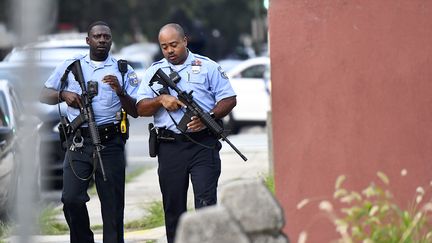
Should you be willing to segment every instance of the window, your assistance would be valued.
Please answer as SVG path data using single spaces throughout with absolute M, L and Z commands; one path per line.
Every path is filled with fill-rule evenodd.
M 0 92 L 0 111 L 1 109 L 0 120 L 1 126 L 9 126 L 10 120 L 10 119 L 8 116 L 9 112 L 5 95 L 3 92 Z
M 241 77 L 246 78 L 258 78 L 263 79 L 264 77 L 264 73 L 266 70 L 266 66 L 264 65 L 255 65 L 246 69 L 242 72 L 241 73 Z

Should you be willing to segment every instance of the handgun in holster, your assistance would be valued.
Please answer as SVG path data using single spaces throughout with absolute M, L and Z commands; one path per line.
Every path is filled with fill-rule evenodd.
M 126 110 L 125 112 L 122 108 L 121 112 L 121 116 L 120 127 L 121 134 L 124 142 L 126 143 L 126 141 L 129 137 L 129 119 L 128 121 Z
M 158 153 L 158 149 L 159 145 L 157 135 L 158 137 L 157 130 L 156 132 L 157 128 L 152 124 L 154 123 L 149 123 L 148 127 L 149 133 L 149 153 L 150 157 L 156 157 Z
M 59 136 L 60 136 L 61 148 L 64 150 L 66 150 L 67 146 L 67 140 L 71 133 L 72 133 L 71 128 L 69 124 L 69 122 L 66 116 L 60 116 L 60 122 L 58 126 Z

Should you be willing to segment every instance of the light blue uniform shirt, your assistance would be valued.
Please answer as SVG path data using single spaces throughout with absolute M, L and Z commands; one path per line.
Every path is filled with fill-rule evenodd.
M 92 100 L 92 104 L 95 120 L 98 126 L 109 123 L 118 123 L 116 117 L 116 113 L 120 111 L 121 107 L 120 99 L 115 92 L 109 85 L 102 82 L 103 77 L 109 74 L 117 76 L 117 78 L 121 87 L 123 86 L 122 80 L 122 76 L 118 69 L 117 60 L 109 55 L 107 59 L 96 66 L 90 59 L 89 55 L 81 55 L 74 58 L 66 60 L 57 67 L 45 83 L 45 87 L 57 90 L 60 90 L 61 84 L 60 80 L 66 69 L 73 61 L 80 59 L 81 67 L 83 72 L 83 76 L 85 80 L 86 90 L 88 81 L 98 81 L 98 94 Z M 132 67 L 128 66 L 128 72 L 125 74 L 124 79 L 125 90 L 131 97 L 136 98 L 136 94 L 139 84 L 139 80 Z M 78 81 L 75 80 L 74 76 L 71 71 L 68 76 L 66 88 L 64 90 L 80 94 L 82 91 Z M 67 108 L 67 116 L 70 122 L 71 121 L 80 114 L 80 110 L 69 106 Z
M 189 52 L 186 61 L 181 65 L 176 66 L 170 63 L 165 58 L 159 61 L 154 63 L 147 69 L 137 92 L 137 103 L 141 100 L 147 98 L 153 98 L 157 96 L 153 91 L 157 91 L 163 87 L 160 83 L 154 83 L 151 88 L 148 83 L 160 67 L 168 76 L 172 71 L 177 71 L 181 79 L 177 84 L 180 90 L 188 92 L 193 91 L 192 95 L 195 101 L 202 107 L 204 111 L 208 112 L 214 108 L 217 102 L 225 98 L 231 97 L 236 95 L 226 75 L 218 64 L 206 57 Z M 156 127 L 163 127 L 180 134 L 165 108 L 160 108 L 154 115 L 154 122 Z M 184 108 L 170 113 L 178 124 L 184 114 Z M 169 89 L 170 95 L 177 96 L 175 90 Z

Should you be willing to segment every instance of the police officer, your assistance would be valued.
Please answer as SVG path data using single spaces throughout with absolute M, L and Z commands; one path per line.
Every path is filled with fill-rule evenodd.
M 181 133 L 176 126 L 184 115 L 184 104 L 176 98 L 175 90 L 165 88 L 156 83 L 149 87 L 149 82 L 156 71 L 160 68 L 168 75 L 177 72 L 181 78 L 177 85 L 181 90 L 189 92 L 193 90 L 193 97 L 198 104 L 215 118 L 220 119 L 229 113 L 236 104 L 235 94 L 227 77 L 217 63 L 206 57 L 193 53 L 187 49 L 187 39 L 181 25 L 172 23 L 164 26 L 160 30 L 158 38 L 164 59 L 154 63 L 146 72 L 137 93 L 137 108 L 139 116 L 154 116 L 155 127 L 159 130 L 158 167 L 159 182 L 163 198 L 167 238 L 169 243 L 174 242 L 175 233 L 180 215 L 187 210 L 187 193 L 189 182 L 189 175 L 193 186 L 195 208 L 216 204 L 217 198 L 217 185 L 221 170 L 221 164 L 219 154 L 221 144 L 208 130 L 198 117 L 193 117 L 188 124 L 186 134 Z
M 99 21 L 89 25 L 86 41 L 90 48 L 88 55 L 82 55 L 65 61 L 58 66 L 46 82 L 41 94 L 40 99 L 43 103 L 56 104 L 64 100 L 68 105 L 66 113 L 69 121 L 73 121 L 80 113 L 83 106 L 80 97 L 82 93 L 80 85 L 70 72 L 68 76 L 66 88 L 62 89 L 60 80 L 66 69 L 74 60 L 79 60 L 87 88 L 89 88 L 88 80 L 97 82 L 97 94 L 92 100 L 94 115 L 103 148 L 100 152 L 106 179 L 104 181 L 100 165 L 96 167 L 94 177 L 97 190 L 101 203 L 103 226 L 103 243 L 124 242 L 123 222 L 124 210 L 125 164 L 124 142 L 119 126 L 119 113 L 122 108 L 133 117 L 137 117 L 137 112 L 135 106 L 136 91 L 139 83 L 136 75 L 131 67 L 127 65 L 127 73 L 123 75 L 119 72 L 118 63 L 109 53 L 112 42 L 111 28 L 105 22 Z M 62 198 L 64 214 L 70 230 L 70 243 L 81 243 L 94 242 L 93 232 L 91 231 L 86 203 L 90 199 L 87 193 L 89 181 L 84 179 L 92 174 L 94 166 L 93 145 L 87 122 L 85 122 L 68 139 L 69 144 L 78 134 L 84 139 L 82 147 L 76 148 L 67 148 L 63 169 L 63 187 Z

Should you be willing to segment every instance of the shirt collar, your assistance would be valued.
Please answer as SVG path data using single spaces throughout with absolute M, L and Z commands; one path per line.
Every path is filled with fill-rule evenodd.
M 187 66 L 191 65 L 192 61 L 195 60 L 195 55 L 188 49 L 187 48 L 188 54 L 188 55 L 185 61 L 182 65 L 183 65 L 182 69 Z M 168 62 L 168 60 L 164 58 L 163 61 L 163 68 L 174 68 L 174 65 Z
M 107 57 L 101 66 L 111 66 L 113 65 L 113 61 L 110 53 Z M 88 53 L 84 58 L 85 61 L 91 66 L 95 68 L 96 68 L 93 63 L 90 59 L 90 55 Z

